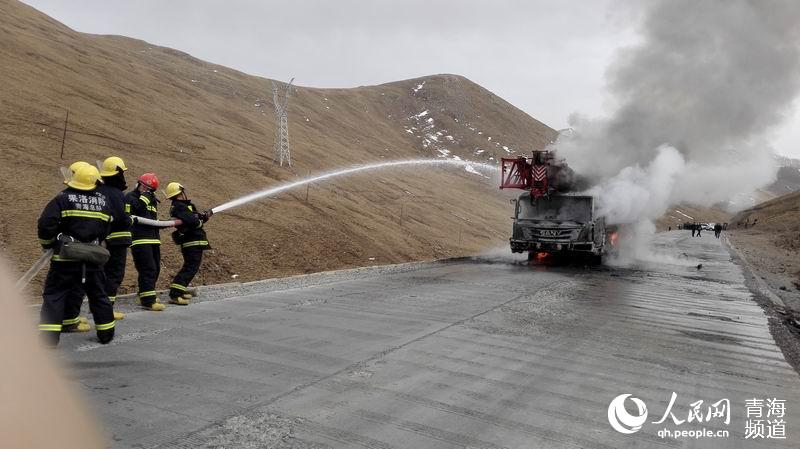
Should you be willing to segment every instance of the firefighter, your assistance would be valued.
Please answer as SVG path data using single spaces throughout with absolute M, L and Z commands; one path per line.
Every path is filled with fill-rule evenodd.
M 124 212 L 124 196 L 122 192 L 126 189 L 123 171 L 126 170 L 123 160 L 117 157 L 110 157 L 103 162 L 100 174 L 103 182 L 98 184 L 97 190 L 105 195 L 110 202 L 113 220 L 111 226 L 110 233 L 106 240 L 106 246 L 110 253 L 109 261 L 103 267 L 105 275 L 105 290 L 110 302 L 114 305 L 117 290 L 124 276 L 127 253 L 127 248 L 130 244 L 130 217 Z M 85 293 L 81 285 L 76 285 L 71 290 L 66 301 L 62 332 L 88 332 L 90 328 L 87 320 L 79 315 Z M 83 166 L 90 165 L 86 162 L 79 161 L 72 164 L 69 169 L 69 173 L 74 174 L 77 169 Z M 119 312 L 114 312 L 115 320 L 123 319 L 125 315 Z
M 44 249 L 54 248 L 54 253 L 44 287 L 39 329 L 45 343 L 54 347 L 58 344 L 63 326 L 67 298 L 74 286 L 80 285 L 89 299 L 89 306 L 94 318 L 98 339 L 104 345 L 114 338 L 115 321 L 112 307 L 104 291 L 104 276 L 99 259 L 106 252 L 99 243 L 107 237 L 112 217 L 108 199 L 95 188 L 101 177 L 96 167 L 87 164 L 76 168 L 68 183 L 68 187 L 47 204 L 38 221 L 38 238 Z M 76 247 L 80 247 L 80 255 L 75 255 Z M 71 247 L 73 253 L 67 258 L 68 251 Z
M 166 197 L 172 200 L 170 215 L 175 218 L 181 220 L 182 224 L 173 232 L 173 241 L 180 246 L 184 262 L 182 267 L 173 280 L 170 286 L 170 302 L 179 305 L 188 305 L 192 295 L 187 288 L 200 268 L 204 251 L 210 248 L 203 226 L 213 214 L 211 210 L 199 212 L 186 195 L 185 189 L 180 183 L 172 182 L 167 186 Z
M 105 289 L 111 303 L 115 303 L 118 289 L 124 278 L 128 248 L 132 243 L 131 224 L 131 217 L 126 213 L 124 192 L 127 188 L 124 172 L 128 169 L 121 158 L 112 156 L 103 161 L 100 173 L 103 183 L 98 189 L 110 200 L 113 216 L 110 232 L 106 240 L 106 246 L 110 253 L 110 257 L 104 268 L 106 279 Z M 119 312 L 114 312 L 115 320 L 123 319 L 125 315 Z
M 86 318 L 80 316 L 80 311 L 85 294 L 84 290 L 80 284 L 76 284 L 71 288 L 64 301 L 64 318 L 62 322 L 62 333 L 81 332 L 86 332 L 90 331 L 90 327 Z M 77 170 L 82 167 L 91 165 L 87 162 L 81 161 L 77 161 L 70 165 L 68 172 L 69 176 L 65 176 L 64 184 L 67 185 L 71 180 Z
M 134 221 L 131 231 L 132 235 L 131 251 L 138 274 L 138 298 L 142 307 L 147 310 L 156 311 L 163 311 L 165 306 L 159 302 L 155 289 L 160 272 L 160 249 L 159 228 L 145 225 Z M 156 220 L 158 201 L 154 195 L 159 185 L 157 176 L 152 173 L 145 173 L 139 177 L 136 188 L 126 195 L 126 212 L 131 215 Z

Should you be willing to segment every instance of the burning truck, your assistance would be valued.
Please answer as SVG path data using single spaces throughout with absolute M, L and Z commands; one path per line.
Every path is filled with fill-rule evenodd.
M 555 256 L 571 259 L 584 258 L 595 264 L 601 263 L 602 258 L 616 241 L 616 230 L 606 226 L 605 218 L 596 214 L 594 197 L 586 195 L 572 194 L 576 177 L 573 171 L 562 161 L 556 159 L 553 151 L 534 151 L 532 158 L 501 159 L 501 189 L 511 188 L 525 190 L 517 198 L 511 200 L 515 208 L 510 246 L 513 253 L 529 252 L 529 260 Z

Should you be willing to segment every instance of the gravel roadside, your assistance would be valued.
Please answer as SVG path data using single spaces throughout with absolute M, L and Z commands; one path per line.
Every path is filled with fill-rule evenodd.
M 767 316 L 771 334 L 782 351 L 787 361 L 800 373 L 800 310 L 798 306 L 800 302 L 797 293 L 779 288 L 785 283 L 786 277 L 779 272 L 769 270 L 781 265 L 780 258 L 773 256 L 770 263 L 760 263 L 768 257 L 769 247 L 761 247 L 755 246 L 755 239 L 737 238 L 732 238 L 730 234 L 724 234 L 722 241 L 731 254 L 733 261 L 742 267 L 745 277 L 746 286 L 752 291 L 756 300 L 762 307 Z

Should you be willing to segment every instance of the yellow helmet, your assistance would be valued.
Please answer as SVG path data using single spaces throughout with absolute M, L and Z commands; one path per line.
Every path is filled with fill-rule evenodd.
M 180 194 L 184 191 L 184 187 L 179 183 L 175 182 L 172 182 L 167 185 L 166 192 L 166 199 L 170 199 Z
M 103 161 L 101 170 L 100 175 L 106 177 L 115 176 L 118 172 L 118 170 L 124 171 L 128 170 L 124 162 L 120 157 L 113 156 L 107 158 Z
M 87 191 L 95 189 L 97 182 L 101 180 L 99 169 L 87 163 L 85 166 L 80 166 L 73 174 L 67 185 L 75 189 Z
M 90 165 L 92 165 L 87 162 L 83 161 L 77 161 L 73 163 L 68 167 L 72 175 L 73 174 L 81 167 Z
M 90 165 L 89 163 L 82 161 L 76 161 L 70 165 L 68 169 L 61 168 L 62 175 L 64 176 L 64 184 L 68 184 L 72 177 L 75 173 L 80 167 Z

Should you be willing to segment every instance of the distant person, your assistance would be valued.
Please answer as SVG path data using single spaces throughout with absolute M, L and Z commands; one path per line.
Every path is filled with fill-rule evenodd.
M 697 225 L 694 223 L 693 223 L 689 225 L 689 226 L 692 232 L 692 237 L 696 237 L 695 236 L 697 229 Z
M 668 229 L 668 231 L 671 231 L 671 226 L 669 226 Z
M 697 233 L 696 237 L 701 237 L 702 226 L 703 225 L 699 223 L 696 225 Z
M 723 229 L 723 225 L 718 223 L 714 226 L 715 239 L 716 238 L 720 238 L 720 235 Z
M 170 215 L 175 218 L 181 220 L 182 224 L 173 232 L 174 243 L 180 246 L 184 264 L 174 278 L 170 286 L 170 303 L 180 305 L 189 305 L 189 300 L 193 297 L 188 288 L 200 268 L 204 251 L 211 249 L 203 226 L 213 214 L 211 210 L 199 212 L 191 201 L 187 197 L 185 189 L 180 183 L 172 182 L 167 186 L 166 197 L 172 200 L 172 206 L 170 210 Z
M 104 345 L 114 338 L 115 321 L 112 307 L 104 291 L 104 276 L 101 265 L 107 260 L 108 252 L 99 245 L 107 236 L 112 215 L 107 197 L 97 190 L 97 184 L 101 179 L 98 169 L 88 163 L 75 169 L 66 188 L 47 204 L 38 221 L 38 238 L 43 248 L 54 250 L 42 295 L 43 299 L 40 315 L 39 331 L 45 344 L 54 347 L 58 345 L 66 316 L 67 301 L 78 285 L 89 298 L 89 306 L 94 318 L 98 339 Z
M 161 311 L 165 309 L 164 305 L 159 302 L 155 288 L 160 273 L 161 261 L 159 228 L 136 222 L 131 228 L 132 238 L 131 251 L 138 274 L 138 291 L 137 295 L 142 308 L 153 311 Z M 158 220 L 157 206 L 159 201 L 154 196 L 159 184 L 156 174 L 146 173 L 139 177 L 136 188 L 126 195 L 126 211 L 131 215 L 153 220 Z

